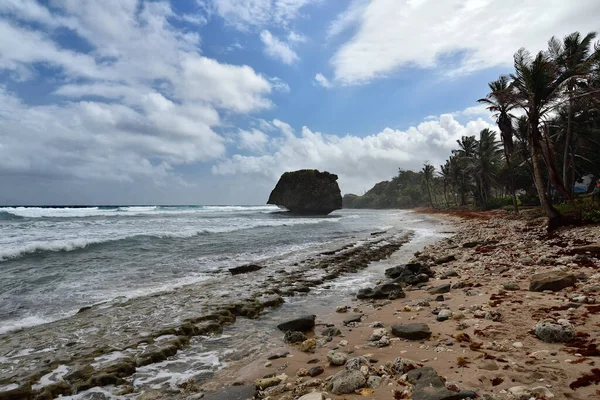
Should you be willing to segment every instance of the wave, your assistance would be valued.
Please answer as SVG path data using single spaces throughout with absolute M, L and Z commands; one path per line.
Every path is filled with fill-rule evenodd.
M 24 219 L 24 217 L 5 211 L 0 211 L 0 221 L 4 220 L 7 221 L 16 220 L 20 220 Z
M 129 216 L 157 215 L 206 213 L 216 213 L 225 212 L 229 213 L 242 212 L 262 212 L 260 213 L 279 211 L 280 209 L 275 206 L 118 206 L 112 207 L 0 207 L 0 220 L 4 219 L 8 220 L 15 217 L 20 218 L 71 218 Z
M 18 259 L 30 255 L 38 255 L 50 252 L 67 252 L 85 249 L 89 247 L 122 241 L 147 238 L 160 239 L 186 239 L 201 235 L 233 232 L 243 230 L 260 228 L 299 225 L 316 224 L 324 222 L 338 222 L 342 218 L 330 218 L 321 219 L 282 219 L 262 220 L 257 223 L 238 223 L 228 226 L 213 227 L 206 229 L 186 229 L 174 231 L 144 232 L 145 233 L 135 232 L 125 234 L 83 239 L 84 238 L 64 238 L 45 241 L 38 241 L 25 244 L 16 244 L 11 247 L 5 246 L 0 250 L 0 262 Z

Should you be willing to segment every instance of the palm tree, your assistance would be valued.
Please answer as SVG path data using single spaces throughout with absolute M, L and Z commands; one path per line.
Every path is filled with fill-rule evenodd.
M 509 112 L 516 106 L 511 102 L 510 91 L 510 84 L 509 77 L 503 75 L 497 80 L 493 81 L 488 84 L 490 91 L 486 97 L 478 100 L 479 103 L 483 103 L 487 105 L 487 109 L 494 113 L 496 117 L 496 122 L 501 134 L 504 151 L 505 160 L 510 179 L 510 187 L 515 215 L 518 213 L 518 208 L 514 178 L 514 172 L 511 165 L 511 156 L 514 148 L 513 139 L 513 134 L 512 117 Z
M 584 76 L 589 75 L 594 63 L 597 59 L 599 55 L 598 49 L 591 50 L 593 41 L 596 37 L 596 32 L 591 32 L 582 38 L 580 32 L 574 32 L 564 38 L 562 42 L 555 37 L 551 38 L 548 44 L 548 54 L 557 67 L 560 73 L 570 73 L 573 75 L 566 80 L 566 90 L 568 98 L 567 115 L 567 121 L 562 173 L 563 182 L 569 189 L 573 189 L 573 182 L 570 181 L 568 171 L 570 166 L 574 171 L 574 151 L 572 146 L 573 138 L 573 130 L 572 128 L 574 99 L 578 85 L 578 81 Z
M 430 203 L 432 208 L 436 208 L 435 207 L 433 203 L 430 187 L 430 184 L 433 180 L 435 169 L 432 165 L 425 161 L 422 171 L 423 172 L 427 190 Z
M 477 144 L 477 151 L 474 159 L 473 170 L 477 185 L 480 206 L 485 210 L 488 206 L 492 184 L 495 180 L 498 172 L 501 160 L 501 154 L 500 145 L 496 140 L 496 133 L 488 129 L 485 129 L 480 132 L 480 138 Z
M 458 185 L 461 198 L 461 205 L 466 205 L 466 195 L 472 186 L 471 183 L 472 169 L 473 162 L 477 149 L 477 141 L 475 136 L 463 136 L 460 140 L 456 140 L 460 148 L 452 151 L 455 158 L 459 181 Z
M 445 165 L 440 165 L 440 171 L 438 174 L 442 180 L 444 196 L 446 207 L 450 207 L 447 195 L 448 186 L 450 186 L 452 181 L 451 168 L 451 164 L 450 160 L 446 160 Z
M 542 135 L 541 124 L 547 114 L 554 106 L 559 97 L 561 86 L 574 75 L 571 71 L 561 72 L 545 53 L 540 52 L 533 58 L 523 47 L 514 56 L 515 73 L 511 75 L 511 96 L 516 105 L 524 110 L 529 121 L 528 136 L 534 173 L 534 180 L 541 204 L 550 221 L 549 226 L 550 231 L 559 224 L 562 216 L 550 201 L 549 193 L 546 192 L 539 162 L 541 156 L 548 170 L 550 180 L 558 192 L 566 198 L 571 199 L 570 191 L 566 189 L 557 171 L 553 156 Z

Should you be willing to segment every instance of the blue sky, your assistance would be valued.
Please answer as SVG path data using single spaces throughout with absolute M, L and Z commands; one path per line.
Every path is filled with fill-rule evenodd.
M 342 192 L 362 193 L 378 181 L 391 178 L 399 168 L 420 168 L 424 160 L 441 165 L 461 135 L 476 135 L 481 129 L 494 126 L 492 117 L 475 101 L 486 94 L 487 83 L 511 69 L 512 54 L 521 46 L 535 52 L 544 48 L 551 35 L 563 36 L 575 30 L 586 32 L 598 29 L 599 1 L 583 0 L 575 8 L 560 0 L 444 0 L 185 0 L 3 0 L 0 7 L 0 204 L 263 204 L 282 171 L 312 167 L 337 173 Z

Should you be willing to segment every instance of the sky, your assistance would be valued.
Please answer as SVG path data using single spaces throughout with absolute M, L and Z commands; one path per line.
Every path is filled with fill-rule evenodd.
M 201 204 L 264 204 L 282 172 L 310 167 L 338 174 L 342 193 L 362 194 L 378 181 L 391 179 L 399 169 L 420 169 L 426 160 L 439 168 L 462 135 L 477 135 L 483 128 L 495 128 L 494 119 L 476 100 L 487 95 L 487 82 L 511 71 L 512 55 L 522 46 L 534 53 L 545 48 L 550 36 L 562 37 L 574 31 L 586 32 L 599 30 L 600 0 L 579 0 L 576 7 L 564 0 L 69 0 L 1 0 L 0 5 L 0 205 Z

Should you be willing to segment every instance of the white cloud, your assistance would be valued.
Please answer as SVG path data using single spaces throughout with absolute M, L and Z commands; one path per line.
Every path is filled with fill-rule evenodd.
M 268 136 L 264 133 L 257 129 L 253 129 L 250 131 L 240 129 L 238 133 L 239 139 L 238 146 L 240 149 L 244 149 L 257 152 L 263 150 L 268 141 Z
M 360 18 L 363 12 L 370 0 L 353 0 L 345 11 L 338 15 L 335 20 L 330 23 L 327 30 L 327 37 L 330 38 L 334 37 L 349 29 L 360 21 Z
M 289 93 L 291 90 L 290 86 L 284 81 L 281 79 L 277 77 L 270 77 L 269 80 L 271 86 L 275 91 L 283 93 Z
M 317 73 L 314 79 L 315 79 L 316 83 L 321 86 L 325 88 L 330 88 L 332 87 L 331 83 L 323 74 L 319 73 Z
M 223 18 L 227 24 L 229 24 L 240 30 L 247 30 L 251 27 L 262 27 L 270 25 L 287 26 L 290 22 L 299 17 L 301 9 L 310 3 L 314 3 L 321 0 L 212 0 L 213 7 L 217 14 Z
M 217 163 L 212 170 L 216 175 L 239 175 L 250 174 L 268 180 L 275 180 L 285 171 L 307 168 L 315 168 L 339 174 L 342 191 L 360 193 L 365 189 L 369 189 L 376 182 L 389 179 L 397 173 L 398 168 L 420 169 L 424 161 L 429 161 L 436 166 L 441 165 L 449 156 L 452 149 L 456 148 L 456 140 L 465 135 L 477 135 L 484 128 L 493 128 L 491 123 L 480 118 L 461 125 L 452 114 L 442 114 L 434 120 L 428 120 L 403 131 L 385 128 L 381 132 L 363 137 L 349 135 L 341 137 L 311 131 L 307 126 L 303 127 L 300 136 L 295 136 L 289 125 L 285 124 L 287 133 L 281 141 L 272 141 L 269 152 L 253 156 L 237 154 L 222 162 Z
M 271 34 L 268 30 L 263 30 L 260 35 L 261 40 L 265 46 L 264 50 L 267 55 L 272 58 L 280 61 L 286 64 L 290 65 L 294 63 L 299 60 L 298 56 L 290 47 L 287 43 L 283 42 L 276 37 Z
M 462 74 L 497 66 L 511 66 L 513 53 L 521 47 L 536 51 L 546 47 L 547 40 L 553 35 L 562 36 L 575 31 L 589 32 L 598 29 L 597 18 L 600 13 L 600 3 L 596 0 L 583 0 L 578 2 L 576 7 L 562 0 L 533 0 L 525 2 L 518 0 L 449 0 L 441 2 L 436 0 L 373 0 L 367 4 L 363 2 L 355 2 L 329 26 L 329 35 L 334 36 L 353 26 L 356 30 L 352 37 L 337 50 L 331 61 L 336 81 L 347 84 L 361 83 L 396 72 L 402 66 L 429 68 L 441 67 L 442 61 L 459 57 L 458 61 L 443 66 L 447 74 Z
M 176 15 L 167 2 L 140 2 L 136 0 L 53 0 L 51 9 L 37 2 L 9 0 L 0 3 L 0 70 L 15 74 L 22 80 L 36 76 L 40 65 L 53 71 L 52 79 L 45 80 L 54 86 L 52 94 L 64 98 L 54 104 L 28 105 L 20 96 L 0 87 L 0 176 L 16 175 L 61 177 L 67 179 L 114 181 L 134 181 L 140 177 L 158 181 L 164 180 L 177 181 L 175 167 L 181 164 L 213 161 L 225 156 L 225 140 L 215 129 L 230 125 L 222 118 L 269 108 L 274 105 L 268 97 L 274 90 L 283 91 L 287 85 L 279 79 L 264 77 L 250 67 L 226 64 L 201 55 L 199 50 L 200 38 L 198 34 L 176 29 L 169 20 L 188 19 L 189 15 Z M 84 52 L 66 48 L 44 29 L 62 27 L 79 36 L 91 50 Z
M 288 34 L 287 38 L 289 42 L 301 43 L 305 43 L 307 40 L 306 36 L 302 34 L 292 31 L 291 30 Z

